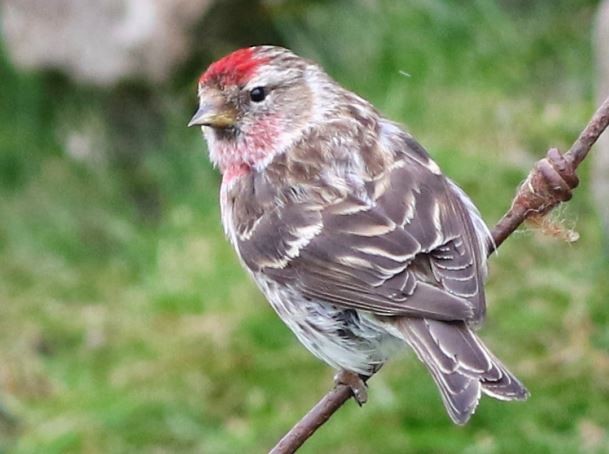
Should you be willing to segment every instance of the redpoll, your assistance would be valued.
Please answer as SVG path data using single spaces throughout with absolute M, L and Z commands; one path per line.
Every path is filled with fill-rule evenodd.
M 283 48 L 264 46 L 238 50 L 211 65 L 201 76 L 198 84 L 199 109 L 188 125 L 200 125 L 207 141 L 211 161 L 222 171 L 221 205 L 224 228 L 240 259 L 279 316 L 313 354 L 341 372 L 337 378 L 351 385 L 360 401 L 366 400 L 361 380 L 375 374 L 395 351 L 409 345 L 428 369 L 439 388 L 446 409 L 454 422 L 464 424 L 475 410 L 482 392 L 501 400 L 522 400 L 528 396 L 526 389 L 485 346 L 472 330 L 485 318 L 484 283 L 489 232 L 470 198 L 443 174 L 421 145 L 397 124 L 383 117 L 370 103 L 338 85 L 319 66 Z

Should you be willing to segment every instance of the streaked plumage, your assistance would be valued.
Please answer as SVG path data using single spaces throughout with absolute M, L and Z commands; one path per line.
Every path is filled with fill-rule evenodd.
M 413 137 L 382 116 L 371 104 L 336 84 L 318 66 L 280 48 L 266 46 L 238 51 L 213 65 L 201 78 L 199 92 L 204 107 L 210 92 L 221 93 L 234 115 L 234 124 L 218 127 L 198 113 L 210 150 L 210 156 L 224 174 L 221 190 L 222 219 L 228 236 L 242 261 L 280 317 L 312 353 L 333 367 L 368 376 L 374 373 L 406 342 L 427 367 L 436 382 L 451 418 L 464 424 L 475 409 L 482 392 L 503 400 L 524 399 L 528 392 L 488 350 L 471 329 L 484 319 L 485 303 L 483 283 L 486 271 L 486 246 L 489 233 L 470 199 L 447 178 Z M 254 87 L 264 87 L 269 93 L 260 106 L 245 98 Z

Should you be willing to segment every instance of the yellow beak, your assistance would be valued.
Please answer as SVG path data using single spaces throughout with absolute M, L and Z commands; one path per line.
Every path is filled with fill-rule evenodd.
M 229 105 L 222 94 L 217 91 L 201 93 L 199 108 L 189 122 L 187 127 L 198 126 L 207 126 L 217 128 L 227 128 L 235 125 L 237 118 L 237 114 L 233 106 Z

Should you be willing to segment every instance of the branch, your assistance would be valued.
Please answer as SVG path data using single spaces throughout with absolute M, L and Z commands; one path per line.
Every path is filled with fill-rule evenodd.
M 609 98 L 607 98 L 595 113 L 585 128 L 566 154 L 562 157 L 557 149 L 552 149 L 548 152 L 547 156 L 536 164 L 525 181 L 520 187 L 510 209 L 500 220 L 492 231 L 493 243 L 488 247 L 489 255 L 529 217 L 547 214 L 553 208 L 561 202 L 569 200 L 571 196 L 571 190 L 577 186 L 578 181 L 575 170 L 587 155 L 593 145 L 609 124 Z
M 492 240 L 489 244 L 488 255 L 492 254 L 527 218 L 545 215 L 560 203 L 570 199 L 578 181 L 575 171 L 579 165 L 585 158 L 593 145 L 609 124 L 609 98 L 607 98 L 596 112 L 567 153 L 563 155 L 555 148 L 549 150 L 546 158 L 538 161 L 518 190 L 511 207 L 492 230 Z M 331 390 L 284 436 L 270 452 L 272 454 L 285 454 L 294 452 L 352 396 L 351 388 L 341 384 Z
M 277 444 L 270 452 L 270 454 L 286 454 L 294 452 L 322 425 L 352 396 L 351 388 L 344 384 L 340 384 L 333 388 L 291 429 Z

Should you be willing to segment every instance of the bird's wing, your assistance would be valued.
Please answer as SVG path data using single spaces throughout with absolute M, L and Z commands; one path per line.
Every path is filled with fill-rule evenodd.
M 306 297 L 349 308 L 368 311 L 381 316 L 405 315 L 443 320 L 463 320 L 480 321 L 485 308 L 481 266 L 481 251 L 468 209 L 448 180 L 422 163 L 415 141 L 406 146 L 412 149 L 377 178 L 366 182 L 367 201 L 361 197 L 347 196 L 333 203 L 305 201 L 282 204 L 260 215 L 236 241 L 242 259 L 253 273 L 262 273 L 278 283 L 291 287 Z

